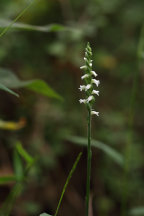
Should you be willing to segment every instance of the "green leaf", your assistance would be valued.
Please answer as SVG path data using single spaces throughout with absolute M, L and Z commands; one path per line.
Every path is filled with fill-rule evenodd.
M 9 93 L 16 96 L 17 97 L 19 97 L 19 95 L 13 91 L 8 88 L 4 85 L 0 83 L 0 89 Z
M 39 215 L 41 216 L 53 216 L 51 215 L 46 213 L 42 213 L 42 214 Z
M 17 23 L 19 22 L 15 23 L 11 26 L 11 29 L 18 30 L 34 31 L 47 32 L 53 32 L 66 31 L 73 30 L 72 28 L 63 26 L 64 25 L 56 24 L 52 24 L 44 26 L 37 26 L 21 23 Z M 13 21 L 2 19 L 0 19 L 0 29 L 2 29 L 2 30 L 8 27 L 12 22 Z
M 0 177 L 0 185 L 9 183 L 13 182 L 17 180 L 16 176 L 12 175 L 13 176 L 4 176 Z
M 16 149 L 19 154 L 25 159 L 28 164 L 32 164 L 34 162 L 34 158 L 33 160 L 32 155 L 31 157 L 27 151 L 26 153 L 26 151 L 23 147 L 21 143 L 18 141 L 16 144 Z
M 7 87 L 8 88 L 26 88 L 38 93 L 42 94 L 49 97 L 58 99 L 62 100 L 62 97 L 58 94 L 45 82 L 41 80 L 35 80 L 25 81 L 21 81 L 15 74 L 8 70 L 1 68 L 0 69 L 0 80 L 1 84 Z
M 138 206 L 140 207 L 136 207 L 132 209 L 131 209 L 129 213 L 131 214 L 129 215 L 136 216 L 140 216 L 138 215 L 142 216 L 143 215 L 144 216 L 144 206 Z
M 91 140 L 91 144 L 92 146 L 97 148 L 103 151 L 104 152 L 114 160 L 117 164 L 122 165 L 124 164 L 124 159 L 122 155 L 111 147 L 99 141 L 93 140 Z M 87 146 L 87 138 L 80 137 L 74 136 L 69 136 L 67 137 L 66 138 L 66 139 L 76 144 L 84 146 Z
M 32 80 L 34 81 L 29 81 L 29 84 L 26 85 L 27 88 L 31 90 L 41 94 L 49 97 L 58 99 L 62 100 L 62 97 L 55 92 L 52 88 L 47 85 L 49 84 L 45 84 L 47 83 L 41 80 Z
M 15 19 L 10 22 L 9 21 L 9 25 L 8 23 L 3 29 L 1 33 L 0 31 L 0 38 L 6 34 L 8 30 L 9 31 L 12 27 L 15 23 L 16 23 L 18 19 L 22 17 L 27 10 L 33 5 L 33 2 L 34 4 L 36 0 L 31 1 L 19 14 L 18 14 Z
M 14 160 L 13 158 L 14 162 L 14 168 L 16 177 L 18 181 L 21 181 L 23 179 L 24 175 L 24 170 L 23 166 L 22 161 L 19 154 L 15 148 L 14 153 Z
M 0 209 L 0 215 L 3 216 L 9 216 L 13 206 L 17 198 L 21 193 L 23 189 L 23 184 L 19 183 L 17 183 L 12 189 L 10 193 L 6 199 L 4 203 Z
M 67 187 L 70 180 L 77 166 L 82 154 L 82 152 L 80 152 L 77 157 L 73 165 L 72 169 L 71 169 L 67 178 L 64 186 L 62 192 L 57 206 L 56 211 L 54 215 L 55 216 L 57 216 L 59 209 L 61 205 L 62 200 Z

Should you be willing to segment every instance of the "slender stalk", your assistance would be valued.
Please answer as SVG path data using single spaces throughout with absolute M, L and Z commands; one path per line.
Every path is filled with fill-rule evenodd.
M 90 189 L 90 184 L 91 168 L 91 155 L 92 157 L 91 148 L 91 109 L 89 106 L 88 111 L 88 140 L 87 155 L 87 177 L 86 192 L 86 216 L 90 215 L 89 214 L 89 205 Z
M 100 96 L 99 95 L 99 91 L 94 90 L 94 86 L 95 84 L 97 88 L 98 87 L 100 83 L 100 81 L 94 78 L 98 75 L 97 74 L 96 72 L 92 70 L 92 50 L 88 41 L 85 51 L 85 58 L 84 56 L 85 65 L 81 66 L 80 69 L 84 70 L 84 74 L 82 75 L 81 79 L 84 80 L 85 85 L 80 85 L 80 91 L 85 91 L 86 93 L 86 98 L 84 99 L 80 99 L 79 102 L 85 104 L 88 110 L 88 130 L 87 134 L 88 136 L 87 155 L 87 174 L 86 193 L 86 216 L 90 215 L 89 214 L 89 206 L 90 188 L 91 168 L 91 159 L 92 155 L 91 150 L 91 115 L 94 115 L 99 116 L 99 112 L 92 110 L 92 107 L 95 101 L 95 99 L 94 95 Z

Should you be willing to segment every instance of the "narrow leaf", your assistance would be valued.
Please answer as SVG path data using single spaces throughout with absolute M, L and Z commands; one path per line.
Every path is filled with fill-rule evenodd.
M 19 97 L 19 95 L 10 89 L 8 88 L 4 85 L 0 83 L 0 89 L 9 93 L 17 97 Z
M 136 207 L 130 210 L 129 214 L 132 216 L 140 216 L 138 215 L 143 216 L 144 216 L 144 206 L 138 206 L 140 207 Z
M 77 157 L 70 172 L 69 173 L 68 178 L 67 176 L 66 182 L 64 186 L 60 197 L 56 211 L 54 215 L 55 216 L 57 216 L 61 203 L 65 192 L 68 184 L 74 172 L 81 157 L 82 153 L 83 152 L 80 152 Z
M 24 127 L 26 123 L 24 119 L 22 118 L 17 122 L 9 121 L 5 121 L 1 119 L 0 120 L 0 129 L 7 130 L 16 131 L 14 130 L 19 130 Z
M 14 168 L 16 177 L 18 181 L 21 181 L 23 179 L 24 175 L 24 170 L 23 166 L 22 161 L 19 154 L 15 148 L 14 153 L 14 160 L 13 158 L 14 162 Z
M 64 25 L 56 24 L 52 24 L 44 26 L 36 26 L 28 24 L 20 23 L 16 22 L 18 23 L 15 23 L 10 27 L 14 30 L 19 30 L 32 31 L 47 32 L 55 32 L 64 31 L 73 30 L 72 28 L 63 26 Z M 8 27 L 12 22 L 13 21 L 2 19 L 0 19 L 0 29 L 4 29 Z
M 44 82 L 45 81 L 39 80 L 34 80 L 30 82 L 28 82 L 30 83 L 26 85 L 27 88 L 31 90 L 44 95 L 52 98 L 56 98 L 62 100 L 62 97 L 55 92 L 52 88 L 48 86 L 49 85 Z
M 7 183 L 15 182 L 17 180 L 16 176 L 12 175 L 13 176 L 4 176 L 0 177 L 0 185 L 9 184 Z
M 58 94 L 45 82 L 41 80 L 35 80 L 23 81 L 18 78 L 15 74 L 8 70 L 1 68 L 0 69 L 0 82 L 5 86 L 8 88 L 26 88 L 33 91 L 44 95 L 49 97 L 54 98 L 61 100 L 62 100 L 62 97 Z
M 123 165 L 124 163 L 124 159 L 122 155 L 111 147 L 99 141 L 93 140 L 91 140 L 91 144 L 92 146 L 97 148 L 101 150 L 107 154 L 109 156 L 117 163 L 120 165 Z M 67 137 L 66 138 L 66 139 L 76 144 L 84 146 L 87 146 L 87 138 L 80 137 L 74 136 L 69 136 Z
M 0 210 L 0 215 L 3 216 L 9 216 L 11 212 L 13 206 L 17 198 L 20 194 L 22 192 L 23 186 L 21 183 L 17 183 L 12 189 L 10 193 L 4 203 Z
M 29 156 L 31 155 L 23 148 L 22 144 L 18 141 L 16 144 L 16 149 L 19 154 L 23 157 L 28 164 L 32 164 L 34 160 L 32 157 L 33 156 Z
M 0 38 L 5 34 L 7 33 L 7 30 L 8 32 L 17 21 L 19 18 L 23 16 L 25 12 L 29 9 L 36 0 L 34 0 L 32 1 L 19 13 L 13 21 L 11 21 L 8 23 L 7 24 L 4 28 L 0 34 Z

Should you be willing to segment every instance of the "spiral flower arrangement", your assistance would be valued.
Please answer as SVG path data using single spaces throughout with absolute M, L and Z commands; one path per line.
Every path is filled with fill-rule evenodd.
M 100 81 L 96 79 L 97 75 L 97 73 L 96 72 L 92 70 L 92 50 L 89 43 L 87 43 L 87 46 L 85 50 L 85 58 L 84 56 L 85 65 L 80 67 L 84 72 L 84 73 L 81 78 L 84 82 L 85 85 L 80 85 L 79 89 L 80 91 L 84 91 L 86 95 L 86 98 L 84 99 L 80 99 L 79 102 L 87 105 L 87 108 L 91 110 L 91 115 L 94 115 L 99 116 L 99 112 L 92 110 L 92 107 L 95 101 L 95 95 L 99 96 L 99 91 L 97 90 L 95 90 L 95 86 L 98 87 L 100 83 Z
M 88 42 L 85 51 L 85 58 L 84 56 L 85 65 L 80 67 L 84 72 L 84 73 L 81 78 L 84 82 L 84 85 L 80 85 L 79 90 L 85 92 L 85 98 L 79 100 L 80 103 L 84 103 L 86 105 L 88 112 L 88 131 L 87 136 L 88 136 L 87 155 L 87 175 L 86 194 L 86 216 L 90 215 L 89 214 L 89 205 L 90 187 L 91 168 L 91 159 L 92 155 L 91 150 L 91 116 L 94 115 L 99 116 L 99 112 L 96 111 L 91 108 L 93 107 L 95 100 L 95 96 L 99 96 L 99 91 L 94 87 L 98 87 L 100 83 L 100 82 L 97 78 L 96 80 L 97 74 L 92 68 L 92 50 L 89 43 Z

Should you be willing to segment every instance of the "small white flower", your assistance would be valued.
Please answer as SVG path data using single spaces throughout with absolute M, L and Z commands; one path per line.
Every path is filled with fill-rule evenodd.
M 99 96 L 99 91 L 94 90 L 93 89 L 92 94 L 95 94 Z
M 87 99 L 87 103 L 88 103 L 94 99 L 94 97 L 93 96 L 89 96 Z
M 97 75 L 95 71 L 91 71 L 91 74 L 95 76 L 96 78 Z
M 93 79 L 92 78 L 92 83 L 96 84 L 97 88 L 99 86 L 100 82 L 99 80 Z
M 86 69 L 88 67 L 85 65 L 83 66 L 81 66 L 80 69 Z
M 93 111 L 91 111 L 91 115 L 94 115 L 99 116 L 99 112 Z
M 90 67 L 92 67 L 92 63 L 89 63 Z
M 85 103 L 83 104 L 87 103 L 87 100 L 85 99 L 80 99 L 79 102 L 81 103 Z
M 85 91 L 86 91 L 91 88 L 91 84 L 89 84 L 85 87 Z
M 89 75 L 87 74 L 83 75 L 81 78 L 82 80 L 89 77 Z
M 79 90 L 82 91 L 86 89 L 86 86 L 84 85 L 80 85 L 80 86 Z
M 80 85 L 79 91 L 80 90 L 81 91 L 85 90 L 86 91 L 91 88 L 91 84 L 87 84 L 89 85 L 84 86 L 86 85 Z

